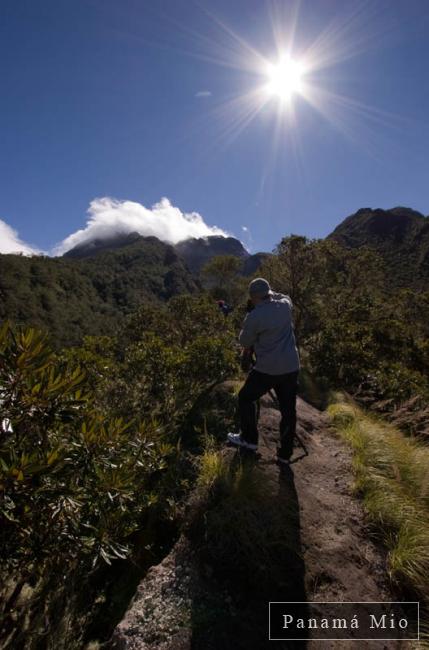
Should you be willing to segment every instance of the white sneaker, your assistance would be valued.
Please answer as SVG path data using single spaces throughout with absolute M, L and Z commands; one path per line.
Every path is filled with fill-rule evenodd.
M 233 445 L 246 448 L 253 451 L 256 451 L 258 447 L 256 444 L 253 444 L 246 441 L 241 437 L 241 434 L 231 433 L 231 432 L 227 434 L 227 438 L 228 442 L 232 443 Z

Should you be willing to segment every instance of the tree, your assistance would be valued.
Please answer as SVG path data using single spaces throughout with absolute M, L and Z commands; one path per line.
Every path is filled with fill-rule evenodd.
M 243 262 L 240 258 L 230 255 L 221 255 L 212 258 L 202 269 L 201 274 L 204 284 L 209 290 L 214 299 L 222 299 L 232 305 L 236 305 L 240 300 L 246 288 L 246 281 L 241 274 Z
M 276 254 L 265 261 L 261 269 L 261 275 L 267 278 L 274 290 L 290 295 L 294 308 L 294 320 L 297 337 L 300 344 L 304 344 L 310 330 L 315 327 L 313 306 L 316 296 L 315 288 L 320 274 L 321 259 L 318 253 L 317 242 L 303 237 L 293 235 L 282 240 L 275 250 Z

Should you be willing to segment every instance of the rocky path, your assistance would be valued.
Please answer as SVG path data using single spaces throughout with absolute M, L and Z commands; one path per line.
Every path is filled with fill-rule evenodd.
M 308 450 L 308 455 L 301 458 L 302 450 L 297 446 L 293 457 L 297 459 L 287 470 L 280 470 L 273 460 L 278 434 L 279 414 L 268 397 L 263 404 L 260 421 L 260 455 L 258 466 L 279 508 L 289 509 L 292 500 L 296 506 L 296 515 L 293 521 L 284 520 L 291 530 L 301 561 L 285 568 L 285 576 L 280 575 L 269 596 L 272 600 L 342 601 L 349 602 L 394 600 L 387 589 L 384 557 L 369 539 L 361 506 L 352 493 L 351 457 L 347 448 L 331 429 L 324 415 L 302 400 L 298 404 L 298 433 Z M 265 648 L 371 648 L 400 648 L 399 642 L 354 642 L 346 641 L 324 642 L 316 641 L 289 643 L 268 641 L 267 596 L 256 593 L 242 594 L 240 608 L 236 608 L 235 594 L 231 594 L 231 585 L 227 588 L 215 582 L 210 567 L 200 566 L 187 538 L 183 537 L 160 565 L 153 567 L 140 585 L 133 603 L 125 617 L 116 630 L 110 647 L 137 650 L 261 650 Z M 201 605 L 208 601 L 210 612 L 219 608 L 218 630 L 222 630 L 222 620 L 225 615 L 225 634 L 204 636 L 204 623 L 201 619 Z M 228 610 L 228 622 L 224 612 Z

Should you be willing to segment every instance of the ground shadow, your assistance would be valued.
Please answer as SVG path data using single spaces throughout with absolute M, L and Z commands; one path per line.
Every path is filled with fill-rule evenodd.
M 245 463 L 254 464 L 260 480 L 269 482 L 269 498 L 262 506 L 257 526 L 263 527 L 267 532 L 266 542 L 269 547 L 270 564 L 261 567 L 260 562 L 266 562 L 267 556 L 259 557 L 256 549 L 252 564 L 247 564 L 247 572 L 243 574 L 243 567 L 248 560 L 241 566 L 240 558 L 230 564 L 228 560 L 217 563 L 207 559 L 204 553 L 197 560 L 201 578 L 198 589 L 193 596 L 191 620 L 192 631 L 191 650 L 271 650 L 275 647 L 283 650 L 306 647 L 306 641 L 269 641 L 269 601 L 303 602 L 298 614 L 305 618 L 308 610 L 305 586 L 305 570 L 300 533 L 300 514 L 298 496 L 295 488 L 293 471 L 290 466 L 278 467 L 274 464 L 262 469 L 255 454 L 244 455 L 237 452 L 231 461 L 232 469 Z M 262 528 L 255 530 L 255 538 L 260 541 Z M 226 538 L 231 533 L 225 529 Z

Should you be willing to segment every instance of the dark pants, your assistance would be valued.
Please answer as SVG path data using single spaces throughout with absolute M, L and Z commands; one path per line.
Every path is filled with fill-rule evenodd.
M 239 393 L 239 412 L 242 437 L 248 442 L 254 444 L 258 443 L 256 404 L 257 400 L 270 390 L 274 389 L 278 401 L 281 414 L 280 431 L 280 447 L 279 454 L 285 457 L 292 456 L 294 438 L 296 430 L 296 400 L 298 371 L 281 375 L 269 375 L 252 369 Z

